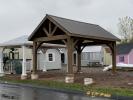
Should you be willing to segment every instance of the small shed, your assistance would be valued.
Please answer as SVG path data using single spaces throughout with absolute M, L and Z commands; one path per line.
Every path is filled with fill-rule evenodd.
M 117 47 L 117 63 L 131 64 L 133 64 L 133 43 L 126 43 L 124 44 L 119 44 Z
M 101 46 L 88 46 L 84 48 L 81 55 L 81 65 L 84 66 L 89 66 L 97 64 L 98 65 L 103 65 L 103 47 Z
M 51 15 L 46 15 L 45 17 L 33 32 L 29 37 L 29 41 L 33 41 L 33 72 L 31 76 L 32 79 L 36 79 L 38 78 L 37 69 L 37 47 L 39 47 L 42 43 L 61 44 L 66 45 L 67 47 L 68 62 L 67 71 L 67 78 L 70 77 L 68 78 L 74 79 L 73 64 L 73 51 L 76 50 L 78 59 L 77 60 L 77 70 L 78 72 L 81 71 L 81 53 L 84 48 L 84 47 L 88 46 L 97 45 L 106 45 L 110 47 L 112 54 L 112 66 L 113 64 L 112 72 L 115 73 L 116 69 L 116 41 L 117 41 L 121 40 L 119 39 L 115 36 L 98 25 L 82 22 L 77 21 L 69 19 L 59 17 Z

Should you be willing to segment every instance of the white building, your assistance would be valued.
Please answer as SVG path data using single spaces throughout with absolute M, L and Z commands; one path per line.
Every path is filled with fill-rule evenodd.
M 21 36 L 23 37 L 19 37 L 15 39 L 13 39 L 11 40 L 0 44 L 0 75 L 2 76 L 4 75 L 3 66 L 6 68 L 6 72 L 8 73 L 12 73 L 14 72 L 13 68 L 12 63 L 11 61 L 15 60 L 16 61 L 20 61 L 22 65 L 22 76 L 28 75 L 27 74 L 27 72 L 32 70 L 32 42 L 28 41 L 28 36 Z M 61 69 L 61 53 L 59 48 L 63 48 L 65 47 L 61 45 L 49 44 L 44 43 L 38 51 L 38 66 L 38 70 L 42 70 L 44 71 L 54 69 Z M 6 63 L 6 66 L 3 65 L 3 56 L 4 58 L 6 57 L 11 60 L 10 61 L 7 65 L 7 61 Z

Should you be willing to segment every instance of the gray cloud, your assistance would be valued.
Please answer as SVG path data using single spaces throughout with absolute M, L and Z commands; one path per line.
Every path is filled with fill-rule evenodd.
M 0 0 L 0 42 L 2 42 L 18 36 L 20 36 L 24 34 L 31 34 L 31 33 L 35 28 L 41 20 L 42 20 L 46 13 L 59 16 L 68 18 L 81 21 L 98 24 L 105 28 L 114 33 L 117 33 L 117 28 L 118 18 L 121 17 L 128 16 L 133 17 L 132 8 L 133 10 L 133 1 L 131 0 Z

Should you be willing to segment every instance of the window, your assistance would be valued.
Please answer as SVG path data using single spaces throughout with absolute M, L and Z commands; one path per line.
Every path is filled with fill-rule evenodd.
M 120 62 L 124 62 L 124 56 L 120 56 L 119 59 Z
M 48 59 L 49 61 L 53 61 L 53 54 L 51 53 L 49 54 L 48 55 Z

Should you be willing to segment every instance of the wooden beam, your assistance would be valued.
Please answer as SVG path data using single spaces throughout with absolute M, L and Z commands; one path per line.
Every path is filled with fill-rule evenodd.
M 81 41 L 87 40 L 97 42 L 104 43 L 108 43 L 113 42 L 115 41 L 106 40 L 102 39 L 104 40 L 90 38 L 80 37 L 74 37 L 74 39 L 77 39 Z M 89 42 L 88 41 L 88 43 L 89 43 Z
M 78 42 L 80 40 L 76 40 L 73 42 L 73 46 L 75 46 Z
M 45 35 L 49 36 L 49 34 L 45 27 L 44 26 L 43 31 L 47 34 Z
M 54 34 L 57 29 L 57 26 L 55 26 L 51 34 L 51 35 L 55 35 Z
M 49 20 L 49 34 L 51 34 L 51 22 Z
M 103 45 L 108 43 L 104 42 L 106 43 L 102 42 L 89 42 L 87 43 L 83 43 L 80 45 L 84 46 L 88 46 L 97 45 Z
M 42 42 L 37 42 L 37 43 L 36 49 L 40 49 L 38 48 L 44 43 Z
M 44 37 L 37 38 L 33 41 L 39 42 L 40 41 L 49 41 L 62 40 L 67 39 L 68 36 L 64 35 L 58 35 L 56 36 Z
M 78 40 L 74 47 L 77 51 L 78 49 L 78 45 L 81 45 L 84 40 Z

